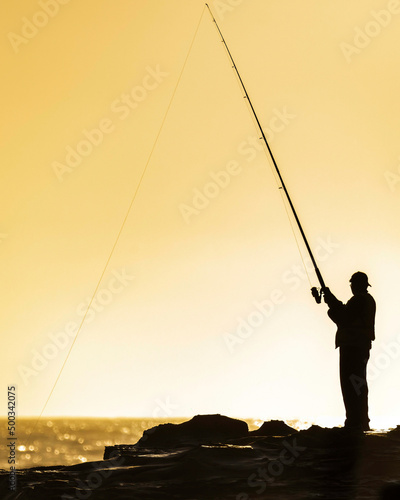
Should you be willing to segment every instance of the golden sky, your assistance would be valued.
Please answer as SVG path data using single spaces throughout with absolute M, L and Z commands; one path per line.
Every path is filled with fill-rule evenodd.
M 334 348 L 335 327 L 326 315 L 326 305 L 316 305 L 308 290 L 318 283 L 312 270 L 308 281 L 270 164 L 260 145 L 259 135 L 222 44 L 202 0 L 35 1 L 23 0 L 1 6 L 2 122 L 0 253 L 2 350 L 0 367 L 3 385 L 18 385 L 19 415 L 38 415 L 47 400 L 100 278 L 145 168 L 145 175 L 94 300 L 45 411 L 46 415 L 138 416 L 189 416 L 199 413 L 219 413 L 239 417 L 299 419 L 322 422 L 330 418 L 342 424 L 343 412 L 338 376 L 338 353 Z M 399 422 L 400 338 L 398 320 L 400 168 L 399 121 L 400 1 L 210 0 L 211 7 L 244 80 L 328 286 L 343 301 L 350 299 L 349 278 L 357 269 L 367 272 L 378 307 L 377 334 L 370 361 L 370 411 L 373 423 Z

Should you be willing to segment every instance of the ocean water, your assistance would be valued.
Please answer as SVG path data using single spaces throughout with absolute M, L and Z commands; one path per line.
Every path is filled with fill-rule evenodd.
M 161 423 L 179 423 L 188 419 L 144 419 L 120 418 L 116 419 L 108 418 L 49 418 L 43 417 L 39 421 L 35 418 L 18 418 L 16 425 L 16 456 L 18 469 L 41 466 L 70 465 L 103 459 L 104 447 L 119 444 L 134 444 L 139 440 L 145 430 Z M 0 468 L 8 470 L 8 431 L 6 419 L 1 419 L 0 446 Z

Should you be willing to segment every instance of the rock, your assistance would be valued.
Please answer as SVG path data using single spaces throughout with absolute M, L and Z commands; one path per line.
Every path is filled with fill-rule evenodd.
M 248 426 L 246 422 L 217 414 L 215 415 L 197 415 L 190 420 L 179 424 L 162 424 L 145 431 L 136 446 L 140 447 L 149 448 L 181 447 L 185 445 L 202 444 L 212 444 L 224 442 L 228 440 L 243 437 L 248 435 Z
M 271 420 L 273 421 L 264 422 L 260 428 L 254 431 L 250 432 L 251 435 L 256 436 L 287 436 L 298 432 L 297 430 L 289 426 L 282 421 L 278 420 Z
M 398 500 L 400 497 L 400 483 L 393 483 L 385 486 L 381 491 L 381 497 L 380 495 L 381 500 Z

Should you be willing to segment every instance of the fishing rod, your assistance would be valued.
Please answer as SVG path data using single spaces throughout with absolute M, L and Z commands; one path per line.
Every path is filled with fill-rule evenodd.
M 318 304 L 321 302 L 322 293 L 326 286 L 311 249 L 292 201 L 281 174 L 264 132 L 256 113 L 250 98 L 233 58 L 216 20 L 215 19 L 208 4 L 206 3 L 207 8 L 216 27 L 232 64 L 232 66 L 236 73 L 240 83 L 255 119 L 274 166 L 283 190 L 285 194 L 301 235 L 310 257 L 318 280 L 321 286 L 319 291 L 316 286 L 311 289 L 312 294 Z

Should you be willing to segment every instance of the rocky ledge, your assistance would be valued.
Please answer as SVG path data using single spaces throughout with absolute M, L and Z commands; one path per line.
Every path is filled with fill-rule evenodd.
M 69 466 L 41 467 L 18 471 L 18 492 L 13 495 L 0 487 L 4 500 L 94 499 L 99 500 L 167 500 L 171 499 L 192 500 L 308 500 L 313 499 L 336 500 L 400 500 L 400 427 L 385 433 L 374 432 L 366 433 L 339 428 L 330 429 L 313 426 L 306 430 L 298 431 L 279 421 L 265 422 L 258 430 L 250 432 L 246 422 L 219 415 L 200 415 L 180 424 L 163 424 L 145 431 L 140 440 L 134 444 L 118 445 L 106 448 L 103 460 Z M 4 486 L 6 479 L 6 470 L 0 479 Z

